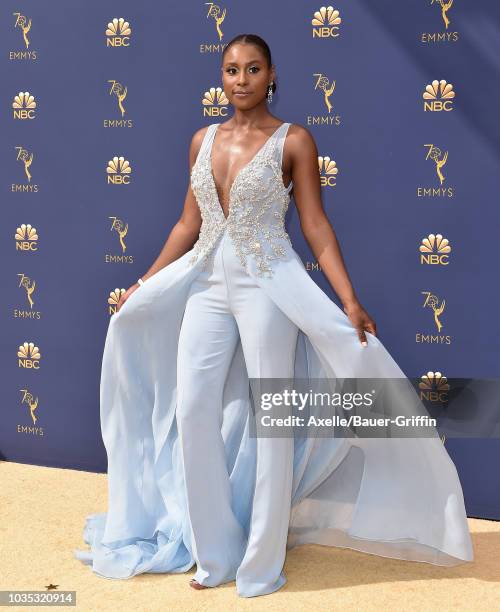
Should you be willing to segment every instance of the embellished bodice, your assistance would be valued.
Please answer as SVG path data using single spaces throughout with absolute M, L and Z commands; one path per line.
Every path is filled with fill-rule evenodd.
M 214 137 L 219 123 L 209 125 L 196 160 L 191 171 L 191 186 L 201 212 L 202 222 L 198 239 L 193 248 L 189 262 L 192 266 L 201 258 L 207 261 L 218 239 L 226 228 L 231 237 L 237 254 L 244 267 L 248 256 L 255 258 L 257 273 L 262 276 L 272 276 L 272 261 L 286 256 L 287 245 L 292 244 L 285 229 L 284 221 L 290 198 L 290 190 L 294 184 L 285 187 L 282 176 L 282 161 L 284 141 L 290 123 L 283 123 L 265 142 L 250 161 L 240 169 L 231 186 L 229 196 L 228 217 L 224 215 L 213 176 L 211 154 Z

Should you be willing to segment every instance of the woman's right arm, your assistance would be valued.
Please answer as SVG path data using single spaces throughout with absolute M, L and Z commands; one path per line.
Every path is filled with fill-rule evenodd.
M 189 182 L 182 213 L 170 233 L 160 253 L 146 273 L 141 276 L 143 281 L 154 275 L 163 268 L 182 256 L 192 248 L 198 237 L 201 225 L 201 216 L 199 208 Z M 207 127 L 202 127 L 193 135 L 189 150 L 189 172 L 190 172 L 199 152 Z M 137 281 L 122 295 L 117 305 L 117 312 L 133 291 L 140 286 Z

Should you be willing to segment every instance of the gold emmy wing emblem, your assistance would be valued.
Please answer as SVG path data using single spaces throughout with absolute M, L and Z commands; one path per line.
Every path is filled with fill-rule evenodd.
M 30 415 L 34 425 L 39 418 L 34 414 L 37 408 L 39 403 L 38 398 L 35 399 L 32 394 L 25 389 L 21 389 L 23 396 L 21 403 L 27 405 L 30 411 Z
M 32 164 L 33 160 L 33 153 L 28 153 L 28 151 L 22 147 L 16 147 L 18 150 L 16 161 L 21 161 L 24 165 L 24 170 L 29 183 L 31 180 L 32 176 L 29 170 Z
M 118 106 L 120 110 L 122 117 L 123 117 L 125 113 L 125 109 L 123 105 L 123 102 L 127 95 L 128 88 L 126 86 L 122 86 L 119 82 L 112 80 L 107 81 L 112 84 L 109 94 L 111 95 L 115 95 L 117 99 Z
M 15 96 L 12 105 L 13 110 L 14 108 L 14 119 L 33 119 L 35 116 L 34 110 L 37 105 L 34 96 L 27 91 L 25 92 L 20 92 Z
M 453 4 L 453 0 L 431 0 L 431 4 L 438 4 L 441 10 L 441 15 L 445 25 L 447 30 L 450 23 L 450 19 L 448 18 L 447 13 Z
M 327 185 L 332 187 L 336 185 L 336 180 L 338 172 L 338 169 L 334 160 L 327 156 L 318 156 L 318 162 L 319 172 L 321 176 L 321 185 L 323 186 Z
M 314 38 L 319 37 L 317 38 L 335 37 L 339 36 L 339 26 L 342 20 L 341 19 L 339 11 L 331 6 L 326 7 L 322 6 L 318 11 L 315 11 L 313 18 L 311 22 L 313 29 L 312 33 Z
M 30 17 L 29 22 L 27 17 L 19 13 L 13 13 L 14 16 L 16 16 L 16 19 L 14 27 L 18 27 L 21 29 L 25 45 L 28 50 L 30 42 L 27 35 L 31 28 L 32 21 Z
M 443 154 L 441 150 L 437 147 L 432 144 L 427 144 L 423 146 L 429 148 L 429 149 L 425 159 L 427 160 L 430 159 L 434 161 L 436 166 L 436 172 L 441 184 L 442 185 L 445 180 L 445 178 L 442 172 L 442 169 L 447 162 L 448 156 L 448 150 Z
M 445 309 L 445 302 L 444 298 L 440 305 L 439 300 L 437 296 L 428 292 L 422 292 L 427 295 L 427 297 L 424 303 L 423 307 L 430 307 L 433 311 L 434 321 L 436 325 L 438 332 L 440 332 L 443 326 L 439 318 Z
M 435 235 L 430 233 L 427 237 L 423 238 L 419 247 L 419 250 L 421 254 L 420 259 L 421 263 L 448 265 L 448 255 L 451 251 L 451 247 L 448 240 L 440 234 Z
M 330 113 L 332 109 L 332 105 L 329 100 L 336 86 L 336 82 L 334 81 L 330 84 L 329 79 L 325 76 L 321 74 L 316 73 L 312 76 L 317 76 L 318 78 L 315 85 L 315 89 L 319 89 L 323 91 L 324 95 L 324 101 L 329 113 Z
M 122 251 L 124 254 L 126 250 L 126 246 L 123 238 L 128 234 L 128 223 L 126 224 L 121 220 L 116 217 L 108 217 L 112 220 L 112 224 L 110 230 L 113 231 L 113 230 L 117 232 L 122 249 Z
M 221 29 L 221 25 L 225 19 L 226 15 L 226 11 L 225 7 L 221 14 L 221 9 L 218 5 L 214 3 L 210 2 L 206 3 L 209 7 L 207 14 L 207 19 L 211 16 L 214 20 L 216 29 L 219 37 L 219 41 L 221 41 L 223 37 L 223 33 Z
M 19 287 L 23 287 L 26 292 L 27 299 L 30 305 L 31 310 L 34 306 L 34 302 L 31 296 L 35 290 L 36 286 L 36 281 L 32 281 L 29 277 L 23 274 L 18 274 L 20 277 L 20 282 Z

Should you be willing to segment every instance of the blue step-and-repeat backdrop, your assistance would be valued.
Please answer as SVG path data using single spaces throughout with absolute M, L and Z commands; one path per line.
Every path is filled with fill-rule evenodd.
M 0 367 L 2 375 L 0 458 L 4 460 L 105 472 L 106 456 L 100 433 L 99 410 L 100 365 L 108 322 L 121 293 L 151 266 L 181 212 L 189 182 L 188 147 L 194 131 L 205 124 L 226 120 L 233 112 L 221 88 L 221 53 L 226 43 L 239 33 L 257 33 L 269 43 L 277 70 L 278 89 L 269 108 L 277 118 L 307 126 L 316 140 L 324 206 L 338 236 L 358 297 L 376 321 L 380 338 L 409 377 L 421 377 L 429 400 L 440 395 L 451 378 L 500 379 L 497 318 L 500 307 L 496 242 L 499 233 L 500 81 L 500 14 L 497 1 L 433 0 L 341 0 L 327 7 L 313 1 L 187 2 L 4 1 L 0 9 L 1 85 L 0 109 L 2 192 L 0 251 L 2 285 Z M 486 432 L 486 437 L 443 439 L 461 477 L 468 515 L 500 519 L 500 441 Z M 303 238 L 293 200 L 286 221 L 292 240 L 314 280 L 339 304 Z

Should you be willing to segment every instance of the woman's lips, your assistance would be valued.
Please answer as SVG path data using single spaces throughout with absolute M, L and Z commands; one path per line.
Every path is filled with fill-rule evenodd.
M 241 97 L 246 97 L 244 96 L 250 95 L 250 92 L 237 92 L 233 95 Z

